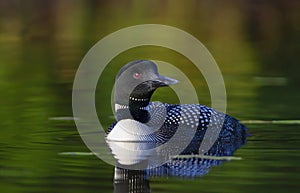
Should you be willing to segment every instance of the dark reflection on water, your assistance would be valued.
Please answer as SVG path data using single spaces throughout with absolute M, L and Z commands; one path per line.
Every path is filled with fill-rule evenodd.
M 182 179 L 191 179 L 196 176 L 198 177 L 204 175 L 208 173 L 210 167 L 218 165 L 223 161 L 216 160 L 212 160 L 197 158 L 190 158 L 188 159 L 177 159 L 170 162 L 159 167 L 154 168 L 146 170 L 134 170 L 124 169 L 119 167 L 115 167 L 114 178 L 114 192 L 117 193 L 129 192 L 132 193 L 140 193 L 151 192 L 149 180 L 149 177 L 161 177 L 165 176 L 165 177 L 169 176 L 178 177 Z
M 149 181 L 147 172 L 143 170 L 142 171 L 138 170 L 129 170 L 116 167 L 115 169 L 114 176 L 114 192 L 117 193 L 146 193 L 151 192 L 150 189 Z

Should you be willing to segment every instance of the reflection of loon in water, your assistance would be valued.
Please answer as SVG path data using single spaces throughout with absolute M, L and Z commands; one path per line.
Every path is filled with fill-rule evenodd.
M 150 102 L 150 99 L 154 91 L 159 87 L 177 84 L 177 80 L 162 76 L 158 74 L 156 66 L 152 61 L 132 61 L 121 69 L 118 74 L 116 80 L 114 98 L 116 114 L 118 122 L 114 123 L 108 130 L 107 140 L 112 152 L 117 160 L 117 165 L 115 173 L 115 180 L 119 181 L 120 177 L 125 178 L 135 176 L 137 172 L 142 172 L 143 176 L 156 175 L 160 176 L 164 175 L 194 177 L 206 174 L 211 166 L 219 165 L 222 161 L 213 159 L 206 159 L 197 157 L 185 158 L 171 158 L 176 155 L 164 150 L 158 152 L 157 148 L 170 142 L 177 132 L 183 131 L 171 148 L 175 149 L 187 141 L 186 145 L 177 155 L 196 155 L 201 153 L 201 141 L 203 143 L 205 134 L 209 130 L 217 135 L 207 150 L 202 153 L 208 156 L 230 156 L 242 145 L 246 143 L 247 132 L 247 128 L 234 118 L 203 105 L 195 104 L 178 105 Z M 154 161 L 165 155 L 169 158 L 167 162 L 163 159 L 161 164 Z M 147 169 L 143 171 L 131 171 L 130 169 Z M 216 129 L 219 125 L 220 131 Z
M 195 158 L 189 158 L 185 159 L 175 160 L 162 165 L 158 167 L 146 170 L 132 170 L 120 168 L 116 166 L 114 174 L 114 193 L 144 193 L 151 192 L 150 189 L 149 177 L 160 176 L 172 176 L 181 177 L 185 179 L 188 178 L 192 178 L 196 176 L 198 177 L 206 174 L 209 170 L 210 166 L 219 165 L 222 161 L 218 160 L 214 160 Z

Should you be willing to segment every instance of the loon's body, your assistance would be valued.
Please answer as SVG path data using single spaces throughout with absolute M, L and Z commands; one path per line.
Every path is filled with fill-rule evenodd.
M 232 155 L 234 151 L 242 145 L 246 143 L 247 129 L 244 125 L 239 123 L 239 121 L 232 117 L 216 111 L 206 106 L 197 104 L 187 104 L 181 105 L 173 104 L 169 104 L 163 103 L 164 107 L 166 108 L 167 114 L 164 121 L 162 125 L 156 132 L 152 133 L 146 137 L 140 140 L 150 140 L 155 141 L 158 145 L 166 143 L 175 133 L 180 125 L 183 127 L 188 127 L 192 130 L 196 129 L 195 130 L 195 134 L 191 142 L 188 146 L 181 154 L 198 154 L 199 148 L 209 124 L 211 116 L 211 114 L 214 114 L 215 123 L 212 123 L 216 126 L 223 123 L 222 128 L 219 134 L 219 137 L 214 146 L 206 153 L 207 155 L 222 156 L 228 156 Z M 152 102 L 147 106 L 148 112 L 154 111 L 157 106 L 156 102 Z M 108 130 L 109 133 L 117 123 L 116 121 Z M 181 111 L 184 107 L 185 111 Z M 161 108 L 159 105 L 159 109 Z
M 156 88 L 169 85 L 176 84 L 177 80 L 162 76 L 158 74 L 156 65 L 153 62 L 141 60 L 142 61 L 134 61 L 124 66 L 119 72 L 117 76 L 115 88 L 115 108 L 118 121 L 125 119 L 131 119 L 151 126 L 156 125 L 160 128 L 148 135 L 143 135 L 144 138 L 154 141 L 159 145 L 166 143 L 171 139 L 178 129 L 184 129 L 191 132 L 187 132 L 186 136 L 182 134 L 182 138 L 189 137 L 190 133 L 194 134 L 189 144 L 180 154 L 198 154 L 202 142 L 209 126 L 213 129 L 219 127 L 220 129 L 216 130 L 218 137 L 206 155 L 230 156 L 233 152 L 246 142 L 247 128 L 237 120 L 230 116 L 203 105 L 197 104 L 184 104 L 182 105 L 150 102 L 151 97 Z M 110 132 L 118 122 L 116 122 L 107 130 Z

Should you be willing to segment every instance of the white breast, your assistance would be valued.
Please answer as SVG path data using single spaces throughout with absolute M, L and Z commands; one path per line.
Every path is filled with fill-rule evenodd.
M 109 134 L 107 135 L 106 140 L 111 150 L 113 155 L 121 165 L 131 165 L 140 163 L 145 161 L 155 153 L 155 141 L 151 141 L 148 136 L 150 131 L 151 133 L 153 129 L 144 124 L 134 120 L 129 119 L 125 119 L 118 122 Z

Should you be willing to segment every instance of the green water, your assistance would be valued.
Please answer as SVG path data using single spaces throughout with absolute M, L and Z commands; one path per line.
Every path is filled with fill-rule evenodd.
M 114 167 L 101 161 L 95 156 L 61 155 L 62 152 L 90 152 L 79 136 L 73 120 L 71 100 L 73 79 L 77 68 L 86 52 L 101 38 L 123 27 L 146 23 L 158 23 L 175 26 L 189 32 L 205 44 L 217 61 L 224 77 L 227 93 L 227 113 L 243 121 L 254 120 L 298 120 L 300 115 L 299 66 L 299 3 L 292 1 L 286 3 L 260 4 L 209 3 L 203 1 L 173 2 L 144 1 L 114 1 L 105 3 L 101 1 L 42 1 L 38 3 L 34 1 L 2 1 L 0 5 L 0 107 L 0 188 L 1 192 L 113 192 Z M 300 170 L 299 164 L 300 156 L 300 124 L 282 124 L 265 123 L 261 124 L 250 123 L 246 124 L 251 134 L 246 144 L 234 154 L 243 160 L 234 160 L 212 168 L 208 174 L 200 178 L 186 180 L 174 177 L 150 177 L 151 192 L 299 192 Z M 96 95 L 97 112 L 104 127 L 108 127 L 114 120 L 110 102 L 114 78 L 119 68 L 128 61 L 141 58 L 163 60 L 173 64 L 189 76 L 198 94 L 200 103 L 210 106 L 210 97 L 208 88 L 203 77 L 187 59 L 178 53 L 162 48 L 150 46 L 128 50 L 117 56 L 106 68 L 99 80 Z M 155 93 L 154 100 L 172 103 L 179 102 L 174 92 L 168 88 L 162 88 Z

